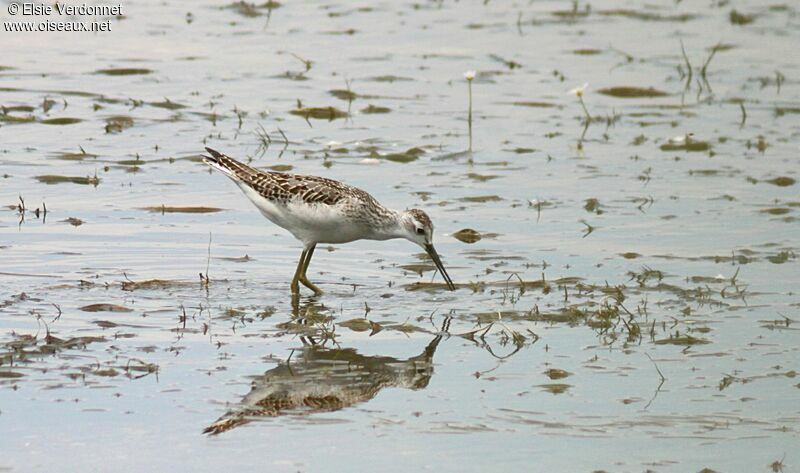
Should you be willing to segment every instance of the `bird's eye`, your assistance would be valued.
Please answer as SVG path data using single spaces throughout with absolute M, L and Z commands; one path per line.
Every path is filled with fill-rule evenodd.
M 425 234 L 425 230 L 422 228 L 418 228 L 417 227 L 416 232 L 419 235 L 423 235 Z

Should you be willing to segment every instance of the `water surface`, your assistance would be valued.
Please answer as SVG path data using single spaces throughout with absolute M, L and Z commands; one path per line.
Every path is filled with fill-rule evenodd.
M 120 471 L 266 469 L 273 471 L 364 470 L 513 471 L 761 471 L 795 464 L 798 435 L 798 184 L 798 11 L 790 4 L 592 2 L 486 2 L 245 4 L 138 2 L 113 21 L 110 34 L 4 33 L 0 74 L 0 389 L 1 471 L 96 470 L 101 463 Z M 459 289 L 445 292 L 431 262 L 408 241 L 368 242 L 318 247 L 308 275 L 327 292 L 292 305 L 288 285 L 302 247 L 289 234 L 265 221 L 234 185 L 199 161 L 203 146 L 211 146 L 261 168 L 321 175 L 362 187 L 391 208 L 424 208 L 436 223 L 436 245 Z M 474 70 L 472 142 L 469 150 L 466 71 Z M 585 111 L 571 90 L 584 84 Z

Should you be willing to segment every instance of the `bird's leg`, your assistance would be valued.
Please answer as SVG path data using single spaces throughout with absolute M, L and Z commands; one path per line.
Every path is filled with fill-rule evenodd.
M 299 281 L 303 272 L 304 262 L 307 256 L 308 250 L 304 249 L 299 260 L 295 273 L 290 286 L 293 295 L 299 295 Z
M 306 273 L 315 249 L 316 244 L 312 244 L 306 251 L 306 256 L 301 273 L 299 277 L 299 281 L 303 283 L 306 287 L 314 291 L 315 295 L 320 295 L 324 292 L 311 282 L 307 277 Z

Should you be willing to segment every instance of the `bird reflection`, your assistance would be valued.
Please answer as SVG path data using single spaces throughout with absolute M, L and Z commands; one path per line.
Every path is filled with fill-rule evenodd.
M 281 365 L 268 371 L 253 382 L 251 390 L 238 405 L 204 430 L 208 434 L 219 434 L 259 418 L 335 411 L 371 400 L 384 387 L 398 387 L 416 390 L 427 387 L 433 372 L 433 355 L 442 337 L 441 333 L 435 337 L 419 355 L 406 359 L 400 359 L 384 356 L 365 356 L 350 348 L 327 348 L 306 342 L 302 349 L 296 351 Z

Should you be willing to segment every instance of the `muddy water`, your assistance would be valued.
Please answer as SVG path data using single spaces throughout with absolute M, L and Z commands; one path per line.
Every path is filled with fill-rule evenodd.
M 112 21 L 111 33 L 3 33 L 0 65 L 0 326 L 0 471 L 93 470 L 100 462 L 118 471 L 214 470 L 339 471 L 434 469 L 444 471 L 530 470 L 573 471 L 759 471 L 797 464 L 798 411 L 798 162 L 798 12 L 794 6 L 769 2 L 649 5 L 632 2 L 440 3 L 353 5 L 346 3 L 233 5 L 137 2 Z M 263 220 L 234 186 L 199 162 L 205 144 L 262 167 L 332 177 L 362 187 L 392 208 L 423 207 L 435 221 L 437 247 L 460 289 L 447 293 L 429 261 L 408 242 L 366 242 L 318 248 L 309 274 L 327 293 L 292 304 L 287 287 L 301 248 L 287 233 Z M 474 70 L 472 150 L 468 134 L 468 70 Z M 584 85 L 584 109 L 572 89 Z

